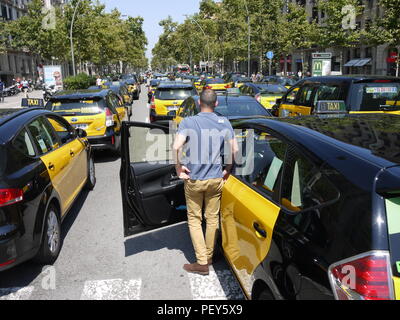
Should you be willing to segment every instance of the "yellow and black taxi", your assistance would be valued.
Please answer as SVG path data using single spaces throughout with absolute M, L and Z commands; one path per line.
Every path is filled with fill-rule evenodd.
M 73 128 L 64 118 L 46 110 L 37 108 L 28 109 L 0 109 L 0 272 L 32 258 L 45 265 L 53 264 L 58 257 L 62 244 L 62 222 L 83 188 L 92 190 L 96 185 L 95 167 L 90 145 L 83 130 Z
M 120 139 L 121 125 L 126 116 L 125 107 L 120 105 L 118 98 L 111 90 L 97 90 L 67 91 L 61 92 L 52 97 L 45 108 L 63 116 L 74 128 L 86 130 L 88 140 L 91 144 L 93 149 L 100 150 L 110 150 L 119 153 L 121 144 Z
M 226 118 L 231 121 L 232 120 L 240 118 L 259 117 L 270 117 L 273 115 L 261 105 L 257 100 L 252 97 L 238 94 L 226 94 L 217 96 L 218 105 L 215 109 L 215 113 Z M 184 118 L 197 115 L 200 111 L 200 104 L 199 106 L 200 96 L 190 96 L 182 103 L 177 112 L 170 112 L 169 115 L 173 117 L 173 121 L 178 125 Z
M 276 100 L 281 98 L 287 92 L 287 88 L 283 86 L 278 84 L 258 83 L 246 83 L 240 87 L 240 92 L 243 94 L 249 95 L 253 97 L 267 109 L 272 109 L 276 104 Z
M 169 112 L 173 111 L 177 111 L 179 107 L 186 98 L 190 96 L 197 95 L 197 92 L 194 86 L 190 83 L 176 82 L 170 81 L 160 83 L 151 99 L 150 108 L 150 121 L 152 122 L 163 119 L 167 116 Z
M 200 92 L 201 92 L 202 88 L 201 82 L 203 79 L 201 77 L 197 76 L 193 76 L 193 77 L 192 81 L 196 89 Z
M 152 79 L 149 84 L 148 87 L 148 102 L 150 105 L 151 101 L 151 100 L 158 86 L 161 82 L 161 80 L 157 79 Z
M 282 117 L 288 117 L 313 114 L 318 101 L 344 101 L 347 111 L 351 113 L 387 113 L 400 114 L 400 78 L 379 76 L 327 76 L 325 77 L 317 77 L 307 78 L 300 81 L 294 86 L 279 100 L 274 108 L 274 115 Z
M 249 79 L 244 74 L 238 73 L 226 73 L 223 78 L 225 82 L 226 83 L 231 85 L 231 87 L 240 87 L 242 84 L 242 82 L 239 82 L 243 79 Z
M 141 87 L 140 82 L 135 78 L 137 77 L 133 77 L 129 78 L 123 79 L 122 83 L 125 83 L 127 86 L 128 91 L 131 96 L 132 96 L 133 100 L 139 100 L 141 92 Z
M 400 298 L 400 117 L 392 115 L 342 115 L 333 117 L 326 115 L 282 119 L 260 118 L 232 121 L 241 152 L 236 157 L 236 168 L 224 185 L 221 206 L 221 243 L 224 255 L 248 299 L 342 299 L 376 300 Z M 175 174 L 175 166 L 170 156 L 170 139 L 159 138 L 168 132 L 167 128 L 156 124 L 125 122 L 122 131 L 123 142 L 122 150 L 121 181 L 125 236 L 160 227 L 185 219 L 185 201 L 183 183 Z M 147 141 L 150 147 L 158 140 L 158 152 L 146 157 L 136 149 L 144 146 L 134 140 Z
M 211 78 L 209 79 L 205 79 L 201 81 L 202 90 L 208 89 L 212 89 L 213 90 L 218 94 L 225 94 L 227 90 L 228 89 L 234 87 L 229 83 L 225 83 L 225 80 L 224 80 L 220 78 Z

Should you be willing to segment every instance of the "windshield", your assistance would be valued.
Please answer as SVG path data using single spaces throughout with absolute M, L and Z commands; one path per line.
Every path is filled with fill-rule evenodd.
M 223 84 L 225 83 L 223 79 L 209 79 L 205 82 L 208 84 Z
M 195 89 L 191 89 L 171 88 L 158 88 L 155 94 L 155 99 L 164 100 L 184 100 L 189 97 L 197 94 L 197 93 Z
M 350 106 L 352 111 L 379 111 L 381 107 L 386 107 L 395 109 L 400 106 L 400 84 L 391 82 L 383 83 L 377 83 L 364 83 L 354 84 L 352 90 Z
M 281 85 L 267 85 L 265 86 L 258 86 L 262 95 L 267 94 L 281 94 L 286 92 L 287 90 L 288 89 Z
M 72 116 L 83 115 L 87 116 L 88 115 L 95 115 L 103 112 L 103 105 L 101 101 L 87 100 L 75 100 L 77 101 L 71 100 L 52 100 L 47 105 L 47 109 L 64 116 L 70 115 Z
M 228 117 L 236 117 L 259 116 L 271 116 L 271 114 L 260 104 L 256 101 L 250 101 L 252 100 L 244 101 L 229 101 L 226 104 L 226 99 L 219 99 L 219 104 L 215 111 L 217 114 Z

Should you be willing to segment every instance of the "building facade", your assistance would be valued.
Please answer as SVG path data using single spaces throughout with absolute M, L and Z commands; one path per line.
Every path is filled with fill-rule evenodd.
M 323 51 L 332 53 L 332 68 L 333 74 L 355 74 L 378 75 L 396 75 L 396 65 L 397 49 L 393 48 L 388 45 L 372 46 L 364 45 L 361 43 L 351 48 L 329 48 Z M 372 21 L 383 14 L 382 9 L 379 5 L 379 0 L 359 0 L 364 5 L 364 9 L 362 13 L 356 17 L 356 22 L 357 28 L 366 29 Z M 310 71 L 312 58 L 311 53 L 318 51 L 315 49 L 309 49 L 311 50 L 295 51 L 289 58 L 288 72 L 296 73 L 300 70 L 304 72 Z M 308 16 L 321 24 L 324 20 L 324 13 L 318 10 L 315 0 L 297 0 L 297 3 L 305 6 Z M 304 58 L 302 60 L 302 53 Z

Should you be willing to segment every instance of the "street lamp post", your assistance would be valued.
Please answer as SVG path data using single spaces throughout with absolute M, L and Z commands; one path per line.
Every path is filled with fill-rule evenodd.
M 75 19 L 77 12 L 77 10 L 82 0 L 78 0 L 77 4 L 76 4 L 72 19 L 71 23 L 70 34 L 70 38 L 71 54 L 72 62 L 73 76 L 77 75 L 76 74 L 75 63 L 74 51 L 73 38 L 73 28 Z
M 195 18 L 188 15 L 183 15 L 186 17 L 190 19 L 195 22 L 198 27 L 199 27 L 203 34 L 207 42 L 208 57 L 207 66 L 207 71 L 208 73 L 208 68 L 210 57 L 210 51 L 209 40 L 204 30 Z
M 250 67 L 251 59 L 251 29 L 250 20 L 250 16 L 246 0 L 244 0 L 244 2 L 247 14 L 248 32 L 248 77 L 250 77 L 251 65 Z

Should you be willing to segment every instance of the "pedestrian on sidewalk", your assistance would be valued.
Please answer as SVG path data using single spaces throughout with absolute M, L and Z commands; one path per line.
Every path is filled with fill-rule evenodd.
M 4 82 L 0 79 L 0 102 L 4 102 L 4 92 L 5 86 Z
M 217 95 L 213 90 L 207 89 L 200 94 L 200 104 L 201 112 L 196 116 L 185 118 L 180 124 L 173 148 L 174 159 L 176 163 L 176 170 L 178 177 L 184 181 L 184 185 L 187 208 L 189 230 L 196 256 L 197 262 L 183 265 L 184 270 L 190 273 L 209 275 L 209 266 L 212 261 L 219 223 L 220 202 L 224 183 L 229 177 L 234 162 L 234 155 L 237 151 L 237 145 L 233 129 L 228 119 L 217 115 L 214 110 L 217 105 Z M 203 208 L 206 221 L 206 234 L 204 238 L 202 227 L 202 218 Z M 223 163 L 221 150 L 226 150 L 225 160 Z M 186 157 L 180 159 L 183 149 Z M 222 163 L 228 164 L 223 168 Z
M 29 83 L 24 77 L 21 83 L 22 87 L 22 92 L 24 92 L 25 96 L 25 98 L 29 98 L 28 92 L 29 90 Z

